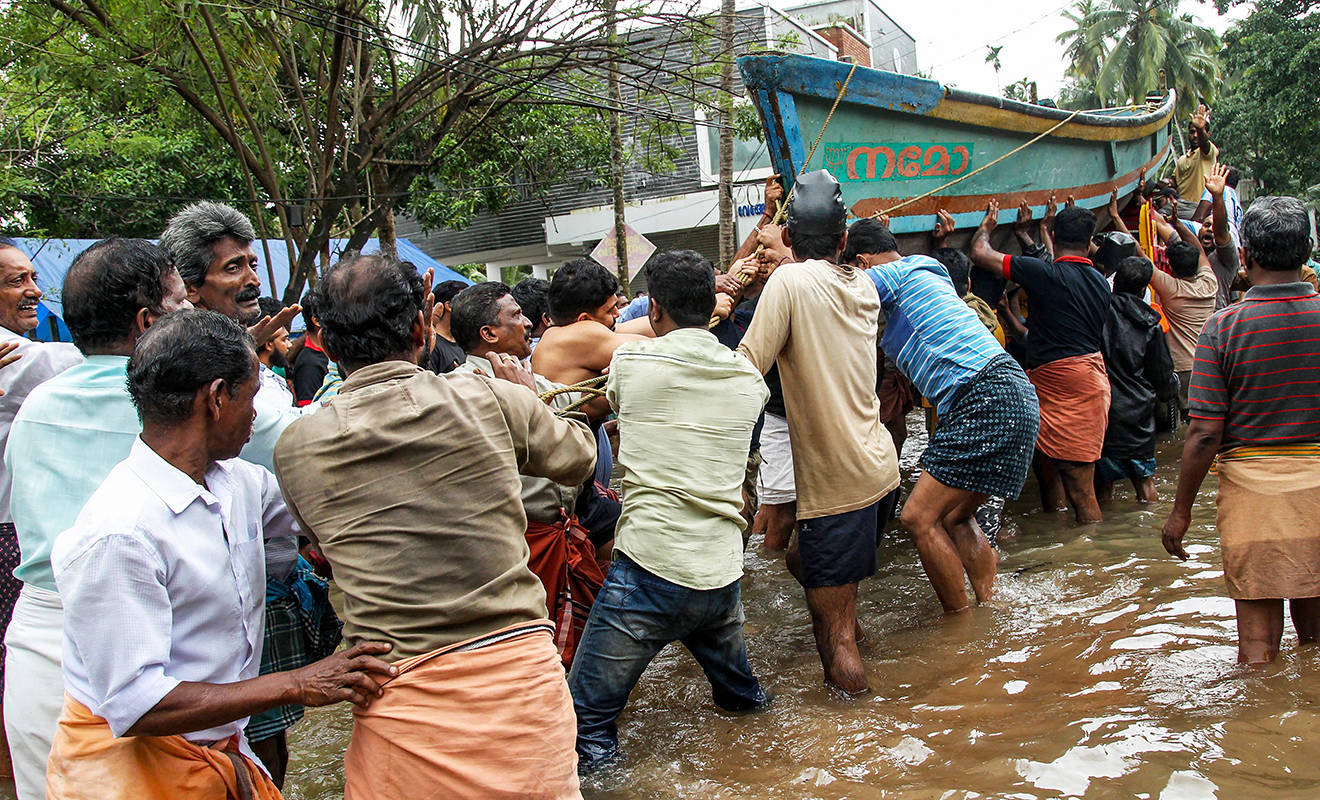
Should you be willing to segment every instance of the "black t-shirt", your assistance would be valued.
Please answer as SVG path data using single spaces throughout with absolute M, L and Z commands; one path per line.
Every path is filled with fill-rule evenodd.
M 292 381 L 295 398 L 299 404 L 305 404 L 311 401 L 322 385 L 328 371 L 329 359 L 323 351 L 317 350 L 308 344 L 303 347 L 296 358 L 292 368 Z
M 751 321 L 758 303 L 760 294 L 755 297 L 746 299 L 740 302 L 729 319 L 724 320 L 712 330 L 723 343 L 731 349 L 736 349 Z M 769 397 L 764 410 L 781 417 L 786 417 L 786 408 L 780 378 L 776 362 L 764 376 L 764 380 L 769 391 Z
M 458 365 L 466 362 L 466 354 L 462 347 L 440 335 L 436 335 L 433 348 L 428 357 L 426 363 L 426 367 L 437 374 L 444 374 L 451 371 Z
M 1032 368 L 1064 358 L 1100 352 L 1103 346 L 1103 331 L 1111 294 L 1109 283 L 1093 266 L 1089 259 L 1064 255 L 1052 262 L 1025 256 L 1005 256 L 1005 277 L 1023 287 L 1029 298 L 1027 349 L 1028 368 Z

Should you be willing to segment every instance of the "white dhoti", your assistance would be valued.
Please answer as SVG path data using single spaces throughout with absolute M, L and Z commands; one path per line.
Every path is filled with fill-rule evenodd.
M 767 412 L 764 416 L 764 422 L 760 438 L 760 449 L 762 463 L 758 477 L 758 499 L 761 504 L 777 505 L 796 502 L 796 493 L 793 460 L 786 417 Z
M 5 636 L 6 658 L 5 683 L 3 689 L 4 726 L 9 743 L 18 800 L 44 800 L 46 796 L 46 769 L 64 699 L 63 681 L 61 667 L 63 609 L 58 594 L 26 583 L 15 606 L 14 614 Z

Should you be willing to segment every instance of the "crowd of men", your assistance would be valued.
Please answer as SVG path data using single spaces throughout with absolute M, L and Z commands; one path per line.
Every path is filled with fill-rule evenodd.
M 76 257 L 61 290 L 72 345 L 31 342 L 40 295 L 31 263 L 12 241 L 0 241 L 0 514 L 0 597 L 6 613 L 3 720 L 19 798 L 279 797 L 289 758 L 285 732 L 311 706 L 353 702 L 353 729 L 344 765 L 346 798 L 408 797 L 421 785 L 433 796 L 578 798 L 580 774 L 619 758 L 617 721 L 646 666 L 668 643 L 681 642 L 704 670 L 716 705 L 749 713 L 773 701 L 749 662 L 740 592 L 748 536 L 757 534 L 802 585 L 826 684 L 849 696 L 867 691 L 857 586 L 877 571 L 877 539 L 896 515 L 947 614 L 990 600 L 996 584 L 998 514 L 1035 470 L 1044 513 L 1071 510 L 1079 523 L 1099 522 L 1116 481 L 1130 480 L 1140 502 L 1154 501 L 1155 432 L 1174 402 L 1189 423 L 1179 486 L 1163 545 L 1179 558 L 1197 490 L 1217 461 L 1219 529 L 1229 593 L 1238 604 L 1240 660 L 1263 664 L 1278 654 L 1286 599 L 1301 642 L 1320 636 L 1320 468 L 1320 297 L 1302 276 L 1311 248 L 1306 210 L 1294 198 L 1258 197 L 1244 213 L 1199 111 L 1170 185 L 1141 181 L 1128 216 L 1142 233 L 1132 237 L 1113 195 L 1102 234 L 1094 212 L 1069 201 L 1037 221 L 1023 202 L 1012 234 L 1022 254 L 1003 253 L 994 200 L 966 252 L 943 246 L 953 220 L 941 210 L 929 254 L 902 255 L 885 219 L 848 220 L 838 183 L 824 170 L 798 176 L 779 225 L 782 186 L 767 182 L 765 218 L 724 274 L 691 249 L 658 253 L 646 264 L 647 293 L 629 303 L 611 272 L 587 259 L 521 284 L 441 282 L 385 255 L 346 255 L 290 308 L 262 297 L 251 223 L 232 207 L 198 202 L 174 215 L 158 243 L 110 237 Z M 918 404 L 931 427 L 918 478 L 901 504 L 898 458 Z M 342 623 L 330 602 L 329 580 L 342 592 Z M 290 341 L 289 326 L 300 311 L 306 333 Z

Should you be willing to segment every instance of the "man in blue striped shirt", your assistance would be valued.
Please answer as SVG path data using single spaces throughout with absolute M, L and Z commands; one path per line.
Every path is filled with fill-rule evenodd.
M 956 613 L 970 606 L 963 575 L 967 574 L 978 602 L 985 602 L 992 594 L 998 557 L 973 517 L 989 496 L 1018 497 L 1029 468 L 1039 423 L 1037 397 L 1024 373 L 958 295 L 943 265 L 925 255 L 900 257 L 894 237 L 879 220 L 862 219 L 849 229 L 844 259 L 865 270 L 877 287 L 886 323 L 880 343 L 885 353 L 936 408 L 940 420 L 922 457 L 923 471 L 902 512 L 902 522 L 915 539 L 922 563 L 946 613 Z

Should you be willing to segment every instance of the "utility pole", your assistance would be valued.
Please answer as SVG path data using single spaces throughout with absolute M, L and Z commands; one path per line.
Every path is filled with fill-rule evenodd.
M 719 213 L 719 267 L 728 270 L 737 247 L 732 191 L 733 175 L 733 116 L 734 102 L 733 89 L 735 0 L 721 0 L 720 34 L 721 48 L 721 66 L 719 96 L 720 122 L 718 155 L 719 163 L 718 203 Z
M 624 188 L 623 181 L 623 153 L 622 120 L 619 110 L 611 110 L 610 115 L 610 165 L 614 212 L 615 243 L 619 284 L 626 296 L 632 297 L 628 271 Z M 619 75 L 618 49 L 620 45 L 617 33 L 617 0 L 606 0 L 606 28 L 610 52 L 608 76 L 608 91 L 611 104 L 616 109 L 621 108 L 622 96 Z

